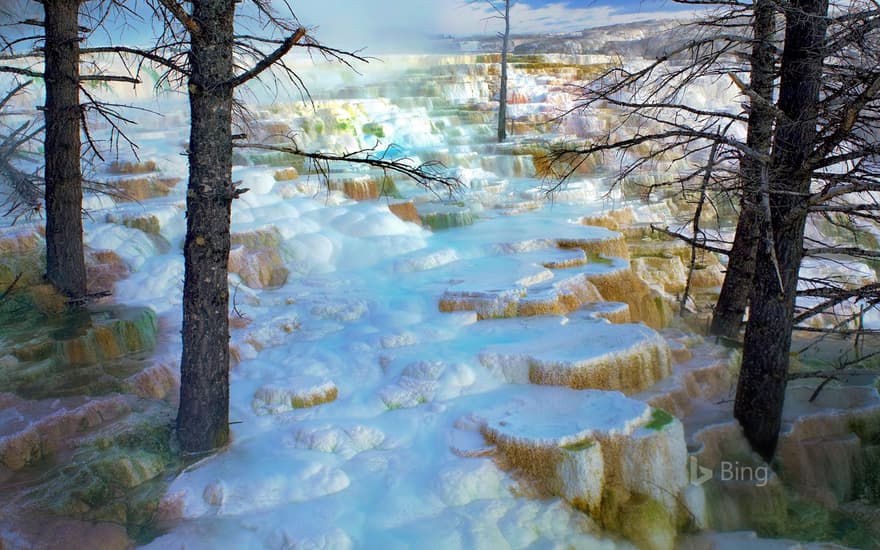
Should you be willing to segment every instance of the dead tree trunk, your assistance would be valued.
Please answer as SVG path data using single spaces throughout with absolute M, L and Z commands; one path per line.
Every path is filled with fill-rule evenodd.
M 777 444 L 785 395 L 793 315 L 799 269 L 803 253 L 803 238 L 812 173 L 805 165 L 817 138 L 817 121 L 823 72 L 824 46 L 827 24 L 828 0 L 795 0 L 786 9 L 786 32 L 781 64 L 781 75 L 778 107 L 781 113 L 773 143 L 773 154 L 766 184 L 762 190 L 765 218 L 761 234 L 764 241 L 757 250 L 749 317 L 745 334 L 742 364 L 736 395 L 734 412 L 753 448 L 768 461 L 773 456 Z
M 46 252 L 46 277 L 59 291 L 73 298 L 82 297 L 86 292 L 86 273 L 82 237 L 83 233 L 82 214 L 82 179 L 80 162 L 81 146 L 80 128 L 81 110 L 79 96 L 79 49 L 78 16 L 79 0 L 47 0 L 43 3 L 45 16 L 45 152 Z
M 767 160 L 744 154 L 739 171 L 742 188 L 741 206 L 733 244 L 728 256 L 727 270 L 719 297 L 717 301 L 710 329 L 711 334 L 732 338 L 738 335 L 749 299 L 761 224 L 759 191 L 761 183 L 761 175 Z M 754 5 L 753 40 L 750 73 L 750 87 L 751 95 L 747 132 L 747 146 L 757 154 L 769 156 L 772 137 L 774 116 L 772 107 L 776 61 L 774 41 L 776 12 L 774 0 L 757 0 Z
M 185 277 L 184 281 L 180 404 L 177 421 L 178 438 L 183 451 L 196 452 L 209 450 L 225 445 L 229 437 L 228 413 L 229 405 L 228 255 L 230 248 L 230 229 L 233 188 L 231 178 L 232 156 L 231 117 L 233 97 L 234 0 L 202 0 L 193 2 L 190 59 L 189 93 L 191 114 L 191 130 L 189 148 L 189 181 L 187 195 L 187 232 L 185 242 Z
M 162 62 L 172 70 L 187 75 L 191 114 L 191 130 L 189 148 L 189 181 L 187 195 L 187 232 L 184 248 L 185 278 L 184 282 L 180 405 L 177 420 L 178 439 L 184 452 L 206 452 L 225 445 L 229 438 L 228 406 L 229 402 L 229 327 L 228 256 L 230 248 L 231 202 L 247 189 L 236 190 L 231 178 L 233 145 L 232 124 L 233 95 L 235 90 L 275 66 L 280 66 L 294 84 L 301 85 L 299 78 L 284 62 L 283 57 L 307 35 L 305 27 L 275 15 L 268 0 L 253 0 L 260 12 L 255 24 L 286 33 L 288 38 L 277 41 L 244 33 L 234 34 L 236 0 L 193 0 L 191 14 L 176 0 L 158 0 L 165 15 L 175 20 L 179 26 L 172 50 L 186 43 L 187 65 L 183 67 L 165 57 Z M 416 167 L 403 162 L 347 154 L 332 156 L 315 154 L 306 156 L 316 161 L 334 161 L 357 162 L 401 172 L 429 187 L 434 183 L 450 183 L 447 178 L 431 171 L 431 163 Z M 344 63 L 346 57 L 361 59 L 354 54 L 323 47 L 308 38 L 304 46 L 315 48 Z M 260 49 L 268 43 L 277 45 L 271 52 Z M 235 51 L 250 53 L 232 58 Z M 303 155 L 297 148 L 286 152 Z
M 498 130 L 497 134 L 499 143 L 506 140 L 507 101 L 508 69 L 509 36 L 510 34 L 510 14 L 511 0 L 504 0 L 504 14 L 503 16 L 505 28 L 502 40 L 501 67 L 498 120 Z

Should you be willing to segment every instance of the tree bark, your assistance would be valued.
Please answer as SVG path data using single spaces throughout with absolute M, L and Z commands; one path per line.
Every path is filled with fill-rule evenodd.
M 80 298 L 86 294 L 86 274 L 83 245 L 81 151 L 80 125 L 81 111 L 79 96 L 79 49 L 78 14 L 79 0 L 47 0 L 43 3 L 45 18 L 45 146 L 46 260 L 46 279 L 61 293 L 74 298 Z
M 757 250 L 749 319 L 745 334 L 742 363 L 735 401 L 734 412 L 753 448 L 767 461 L 773 456 L 777 444 L 784 402 L 798 273 L 803 252 L 803 238 L 811 173 L 803 166 L 816 141 L 820 91 L 823 73 L 824 47 L 827 24 L 828 0 L 794 0 L 786 10 L 785 44 L 782 56 L 778 107 L 782 114 L 778 120 L 766 190 L 768 194 L 761 199 L 769 205 L 769 220 L 765 220 L 763 236 L 767 240 Z
M 185 270 L 183 301 L 183 344 L 180 401 L 177 423 L 178 439 L 184 452 L 201 452 L 224 446 L 229 440 L 229 395 L 228 258 L 230 247 L 231 202 L 233 198 L 231 113 L 233 98 L 233 60 L 234 0 L 193 0 L 192 20 L 199 22 L 199 32 L 191 34 L 189 93 L 191 114 L 191 130 L 189 148 L 189 180 L 187 194 L 187 232 L 184 246 Z
M 506 138 L 507 100 L 508 69 L 507 64 L 509 46 L 510 24 L 510 10 L 511 0 L 504 0 L 505 4 L 504 20 L 505 28 L 503 36 L 501 59 L 501 74 L 499 98 L 498 129 L 497 133 L 499 142 L 504 142 Z
M 764 160 L 747 155 L 742 158 L 740 166 L 740 178 L 742 186 L 741 206 L 733 244 L 728 256 L 727 269 L 721 291 L 716 304 L 710 329 L 711 334 L 733 338 L 738 335 L 752 288 L 752 279 L 755 267 L 755 257 L 760 236 L 761 214 L 759 189 L 765 164 Z M 772 111 L 776 58 L 774 54 L 774 42 L 776 10 L 774 0 L 757 0 L 754 5 L 753 40 L 750 74 L 750 88 L 762 101 L 750 101 L 747 131 L 747 145 L 759 154 L 769 155 L 772 138 L 774 115 Z

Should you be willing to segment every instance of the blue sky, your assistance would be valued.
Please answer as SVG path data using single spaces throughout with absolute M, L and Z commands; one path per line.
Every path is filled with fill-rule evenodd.
M 344 49 L 364 49 L 367 54 L 416 48 L 432 35 L 452 35 L 495 34 L 500 28 L 500 21 L 486 18 L 494 13 L 485 1 L 451 0 L 287 0 L 301 22 L 314 29 L 313 34 L 325 44 Z M 537 32 L 547 33 L 572 31 L 639 20 L 681 17 L 691 8 L 665 0 L 516 0 L 512 12 L 512 30 L 515 34 Z M 139 24 L 127 26 L 122 33 L 127 40 L 149 39 L 151 24 L 146 21 Z M 38 10 L 33 0 L 0 0 L 16 16 L 21 16 L 27 7 Z M 286 12 L 285 0 L 272 0 L 280 12 Z M 132 6 L 144 10 L 144 0 L 137 0 Z
M 434 34 L 449 34 L 458 36 L 476 34 L 494 34 L 499 28 L 499 22 L 486 19 L 492 12 L 485 2 L 469 2 L 462 0 L 295 0 L 290 3 L 303 24 L 318 26 L 316 34 L 322 41 L 348 47 L 366 47 L 370 49 L 387 47 L 395 42 L 412 42 L 423 36 Z M 667 0 L 624 0 L 612 2 L 605 0 L 517 0 L 512 11 L 512 32 L 564 32 L 639 20 L 678 17 L 693 9 Z

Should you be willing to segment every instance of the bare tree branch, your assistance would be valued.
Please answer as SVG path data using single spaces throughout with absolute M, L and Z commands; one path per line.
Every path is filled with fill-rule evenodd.
M 178 22 L 182 24 L 191 35 L 196 36 L 201 35 L 201 29 L 199 25 L 186 11 L 182 5 L 175 0 L 158 0 L 172 15 Z
M 40 72 L 18 67 L 8 66 L 0 66 L 0 72 L 15 74 L 26 76 L 32 78 L 44 78 L 44 74 Z
M 140 84 L 141 82 L 139 79 L 132 77 L 117 75 L 80 75 L 79 80 L 82 82 L 90 81 L 105 82 L 119 82 L 135 84 Z
M 122 54 L 131 54 L 148 60 L 172 70 L 184 74 L 188 73 L 185 68 L 169 59 L 153 51 L 123 46 L 111 46 L 107 47 L 81 48 L 80 53 L 84 55 L 95 54 L 113 53 Z
M 657 231 L 664 234 L 682 241 L 696 248 L 722 255 L 727 255 L 729 251 L 725 249 L 708 245 L 703 240 L 699 240 L 684 234 L 670 230 L 668 227 L 661 227 L 651 224 L 650 226 L 653 231 Z
M 430 190 L 436 192 L 436 187 L 444 188 L 450 194 L 461 186 L 461 182 L 455 177 L 447 175 L 443 164 L 437 161 L 431 161 L 420 164 L 416 164 L 407 159 L 392 159 L 386 158 L 392 150 L 392 145 L 378 152 L 376 147 L 343 153 L 305 152 L 295 146 L 272 145 L 257 143 L 241 143 L 234 146 L 241 148 L 287 153 L 323 163 L 332 162 L 344 162 L 352 164 L 359 164 L 397 173 L 403 175 Z
M 230 83 L 233 88 L 237 87 L 256 77 L 276 63 L 287 53 L 306 35 L 306 28 L 300 27 L 297 31 L 286 39 L 276 50 L 262 58 L 253 68 L 235 77 Z

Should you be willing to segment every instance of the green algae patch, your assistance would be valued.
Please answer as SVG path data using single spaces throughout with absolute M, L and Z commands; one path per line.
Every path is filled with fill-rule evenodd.
M 452 210 L 454 211 L 436 212 L 431 212 L 419 215 L 423 224 L 435 231 L 470 225 L 474 223 L 474 218 L 472 212 L 465 210 Z
M 257 154 L 250 155 L 248 159 L 252 165 L 263 165 L 271 167 L 280 168 L 293 167 L 300 173 L 307 173 L 308 166 L 306 160 L 301 156 L 289 153 L 277 152 L 279 153 Z
M 588 252 L 588 262 L 592 264 L 610 266 L 614 265 L 614 260 L 610 258 L 604 256 L 600 253 L 596 252 Z
M 875 505 L 880 503 L 880 444 L 867 444 L 863 441 L 862 448 L 862 466 L 855 472 L 854 487 L 856 490 L 855 496 L 863 499 Z
M 370 122 L 362 125 L 362 133 L 365 135 L 371 135 L 377 138 L 384 138 L 385 134 L 383 126 L 379 123 L 374 122 Z
M 876 444 L 880 444 L 880 414 L 873 414 L 869 415 L 861 415 L 854 419 L 850 424 L 850 429 L 859 437 L 862 442 Z
M 574 452 L 581 451 L 588 449 L 594 445 L 595 441 L 589 439 L 581 441 L 562 446 L 561 448 L 565 450 Z
M 8 312 L 10 304 L 14 305 L 15 299 L 22 295 L 28 288 L 42 284 L 45 271 L 45 250 L 43 238 L 38 232 L 34 231 L 4 237 L 0 237 L 0 294 L 6 294 L 5 299 L 0 301 L 0 323 L 5 323 L 4 315 Z
M 786 531 L 788 498 L 784 486 L 776 480 L 763 487 L 758 487 L 752 482 L 731 480 L 723 481 L 717 475 L 701 486 L 705 494 L 708 527 L 720 531 L 747 529 L 754 530 L 762 534 L 781 533 Z M 745 464 L 751 464 L 746 457 L 740 457 Z M 739 456 L 735 453 L 731 453 L 728 460 Z
M 84 442 L 63 466 L 51 469 L 47 475 L 43 475 L 35 492 L 52 513 L 85 521 L 108 521 L 125 526 L 130 536 L 142 540 L 149 540 L 154 516 L 167 485 L 167 474 L 178 469 L 172 433 L 174 413 L 170 405 L 156 402 L 120 422 L 108 426 Z
M 676 531 L 673 519 L 673 514 L 660 503 L 653 499 L 639 495 L 631 499 L 623 506 L 619 516 L 620 524 L 619 532 L 626 537 L 642 550 L 671 550 L 675 547 Z
M 13 339 L 17 333 L 26 332 L 31 332 L 42 327 L 45 321 L 64 314 L 67 309 L 66 304 L 67 299 L 56 291 L 49 284 L 27 284 L 24 275 L 20 278 L 16 275 L 6 280 L 0 275 L 0 293 L 8 293 L 5 299 L 0 302 L 0 327 L 4 328 L 3 337 L 0 341 Z
M 386 197 L 400 199 L 405 197 L 403 195 L 397 187 L 393 179 L 389 175 L 384 175 L 379 182 L 379 193 L 380 197 Z
M 599 519 L 605 528 L 621 534 L 642 550 L 674 550 L 677 533 L 675 518 L 676 511 L 668 508 L 658 501 L 648 496 L 636 493 L 632 493 L 621 487 L 606 487 L 603 492 L 601 510 Z
M 57 316 L 46 316 L 31 308 L 24 311 L 17 322 L 2 324 L 3 336 L 0 340 L 0 358 L 5 358 L 0 374 L 0 392 L 9 392 L 27 399 L 41 399 L 66 396 L 87 395 L 94 396 L 123 391 L 125 379 L 144 368 L 143 356 L 155 349 L 158 332 L 158 321 L 154 312 L 147 308 L 136 308 L 117 306 L 104 306 L 84 309 L 70 309 Z
M 13 290 L 25 288 L 34 285 L 40 284 L 45 267 L 45 255 L 42 249 L 21 254 L 8 254 L 0 255 L 0 292 L 4 292 L 15 282 Z
M 769 529 L 758 525 L 757 532 L 761 537 L 784 538 L 807 542 L 824 542 L 840 544 L 854 548 L 876 548 L 878 543 L 877 533 L 872 531 L 870 523 L 853 517 L 840 511 L 829 509 L 814 501 L 789 494 L 784 520 L 779 529 Z
M 162 456 L 139 449 L 123 451 L 113 451 L 107 456 L 91 464 L 91 471 L 92 475 L 101 479 L 110 486 L 120 489 L 128 489 L 136 487 L 160 474 L 165 464 L 165 460 Z
M 155 517 L 158 512 L 160 503 L 165 494 L 168 483 L 159 476 L 130 491 L 125 502 L 126 508 L 126 530 L 128 535 L 139 545 L 148 543 L 162 534 L 156 525 Z M 166 471 L 177 469 L 175 465 L 167 467 Z
M 657 431 L 661 430 L 666 426 L 673 422 L 674 418 L 671 414 L 661 409 L 653 409 L 651 419 L 645 426 L 645 428 Z
M 856 496 L 866 500 L 871 503 L 876 504 L 880 503 L 880 415 L 872 414 L 858 417 L 850 423 L 850 429 L 861 439 L 862 466 L 856 470 L 853 484 Z

